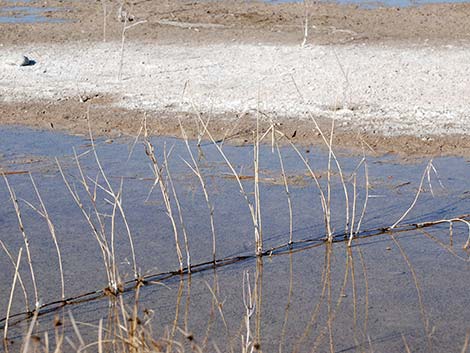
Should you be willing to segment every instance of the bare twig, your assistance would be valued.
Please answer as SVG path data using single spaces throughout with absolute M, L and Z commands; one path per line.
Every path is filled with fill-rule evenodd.
M 151 142 L 150 143 L 148 128 L 147 129 L 146 119 L 144 119 L 144 138 L 145 152 L 151 162 L 151 166 L 154 174 L 155 179 L 155 183 L 159 185 L 164 202 L 166 210 L 167 215 L 172 225 L 175 244 L 177 256 L 178 259 L 180 272 L 183 272 L 183 263 L 182 254 L 179 242 L 178 235 L 178 230 L 174 216 L 172 207 L 169 195 L 167 188 L 163 179 L 162 171 L 162 167 L 160 166 L 155 154 L 155 149 Z
M 145 20 L 139 21 L 130 25 L 127 24 L 128 20 L 127 16 L 125 16 L 121 36 L 121 42 L 120 59 L 119 63 L 118 80 L 121 81 L 122 77 L 122 72 L 124 53 L 124 48 L 126 36 L 126 32 L 130 29 L 140 24 L 146 23 L 147 21 Z
M 216 237 L 214 221 L 214 208 L 210 200 L 206 184 L 201 171 L 192 151 L 189 145 L 189 141 L 185 129 L 180 121 L 180 127 L 184 141 L 192 162 L 190 165 L 186 160 L 182 159 L 185 163 L 192 171 L 197 177 L 201 186 L 207 206 L 209 211 L 211 231 L 212 235 L 212 257 L 215 264 L 216 257 Z
M 8 327 L 10 315 L 11 308 L 13 300 L 15 288 L 16 288 L 16 283 L 19 273 L 19 265 L 20 265 L 23 248 L 20 248 L 15 266 L 15 271 L 13 281 L 11 288 L 10 293 L 7 309 L 5 324 L 4 329 L 4 333 L 3 337 L 5 342 L 7 341 L 8 333 Z
M 55 227 L 48 213 L 44 203 L 38 189 L 33 177 L 30 173 L 30 178 L 37 197 L 40 203 L 41 211 L 40 211 L 33 207 L 38 213 L 44 217 L 47 223 L 49 231 L 54 243 L 56 250 L 58 259 L 60 276 L 61 282 L 61 299 L 65 299 L 65 286 L 63 269 L 63 265 L 61 253 L 56 234 Z
M 396 227 L 409 213 L 414 207 L 415 206 L 422 191 L 423 186 L 425 178 L 428 175 L 432 165 L 432 158 L 428 163 L 422 175 L 419 186 L 416 194 L 410 206 L 405 212 L 390 228 L 392 229 Z
M 183 237 L 185 245 L 186 257 L 188 272 L 189 274 L 191 271 L 191 259 L 189 246 L 189 242 L 183 216 L 182 211 L 176 190 L 173 181 L 170 171 L 168 159 L 168 156 L 166 152 L 166 147 L 164 150 L 164 163 L 168 180 L 170 185 L 177 209 L 179 217 L 180 224 L 182 229 Z
M 25 307 L 27 312 L 30 312 L 30 309 L 28 295 L 23 281 L 20 273 L 18 271 L 18 280 L 22 289 L 25 303 Z M 0 245 L 3 249 L 10 261 L 14 269 L 16 269 L 15 263 L 16 263 L 14 258 L 13 257 L 13 256 L 6 246 L 2 240 L 0 240 Z
M 8 190 L 10 195 L 11 200 L 14 207 L 18 223 L 19 228 L 22 235 L 26 251 L 28 264 L 29 265 L 30 273 L 34 291 L 35 301 L 35 309 L 37 310 L 39 307 L 39 299 L 37 285 L 34 271 L 33 266 L 31 252 L 30 254 L 29 240 L 25 231 L 25 230 L 19 205 L 18 200 L 14 191 L 11 187 L 6 176 L 3 174 L 4 179 Z

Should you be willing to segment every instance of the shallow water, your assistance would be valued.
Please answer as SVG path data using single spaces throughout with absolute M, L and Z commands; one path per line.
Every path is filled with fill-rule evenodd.
M 464 342 L 470 311 L 468 295 L 468 255 L 461 250 L 469 235 L 464 226 L 455 224 L 451 246 L 448 225 L 398 233 L 393 237 L 388 234 L 359 239 L 349 251 L 344 241 L 329 247 L 319 240 L 295 245 L 292 252 L 285 250 L 257 260 L 252 256 L 255 247 L 249 209 L 220 154 L 213 145 L 206 143 L 199 149 L 190 143 L 206 181 L 214 212 L 218 260 L 235 256 L 249 256 L 213 269 L 209 267 L 188 276 L 158 275 L 150 278 L 160 283 L 143 287 L 140 292 L 141 316 L 152 313 L 152 328 L 156 337 L 168 332 L 173 340 L 184 341 L 184 336 L 177 327 L 192 334 L 196 343 L 212 351 L 215 343 L 221 351 L 241 350 L 240 336 L 245 333 L 243 294 L 243 278 L 249 272 L 251 288 L 256 294 L 256 308 L 250 320 L 250 333 L 263 351 L 310 351 L 313 345 L 325 352 L 332 343 L 336 351 L 372 350 L 378 352 L 405 351 L 403 336 L 412 351 L 460 351 Z M 47 303 L 61 298 L 57 256 L 45 220 L 26 204 L 39 205 L 28 174 L 14 174 L 31 171 L 55 228 L 63 259 L 66 298 L 104 288 L 107 283 L 100 250 L 83 216 L 67 190 L 55 162 L 57 157 L 68 180 L 74 185 L 88 211 L 92 206 L 85 194 L 73 156 L 75 148 L 90 187 L 94 190 L 94 181 L 105 185 L 87 138 L 4 126 L 0 131 L 0 164 L 17 196 L 26 233 L 29 238 L 41 303 Z M 158 187 L 153 188 L 154 179 L 141 142 L 134 145 L 133 139 L 97 140 L 97 153 L 113 189 L 118 191 L 122 180 L 122 204 L 133 236 L 139 271 L 146 276 L 178 269 L 172 230 Z M 427 161 L 403 164 L 392 156 L 368 159 L 370 189 L 367 212 L 362 223 L 362 230 L 391 226 L 412 203 Z M 183 160 L 191 161 L 183 141 L 156 137 L 153 141 L 160 161 L 164 150 L 171 151 L 169 166 L 181 205 L 193 265 L 212 260 L 212 240 L 209 213 L 199 182 Z M 406 218 L 405 223 L 435 220 L 469 212 L 468 162 L 461 158 L 436 158 L 434 162 L 444 189 L 432 174 L 433 197 L 426 182 L 416 206 Z M 293 210 L 293 241 L 322 238 L 325 233 L 318 191 L 298 156 L 287 146 L 281 149 L 290 190 Z M 289 211 L 277 153 L 264 145 L 260 151 L 262 220 L 265 250 L 286 243 L 289 239 Z M 53 336 L 53 317 L 71 311 L 78 322 L 98 325 L 101 318 L 111 329 L 120 312 L 106 297 L 46 313 L 40 317 L 35 333 L 42 336 L 46 330 Z M 1 239 L 15 256 L 24 244 L 5 182 L 0 181 L 0 215 Z M 225 145 L 224 151 L 241 176 L 251 199 L 253 187 L 253 147 Z M 132 259 L 123 221 L 120 217 L 116 223 L 116 256 L 123 281 L 133 279 Z M 332 222 L 335 235 L 344 232 L 344 197 L 337 173 L 332 176 Z M 308 159 L 326 191 L 328 152 L 317 148 L 302 148 L 302 154 Z M 0 279 L 2 293 L 9 293 L 13 277 L 12 265 L 2 252 Z M 96 201 L 109 233 L 110 196 L 98 187 Z M 365 192 L 364 169 L 357 169 L 357 215 L 362 209 Z M 345 176 L 354 172 L 361 159 L 344 153 L 339 157 Z M 10 328 L 10 338 L 15 342 L 11 348 L 14 352 L 29 321 L 21 321 Z M 21 271 L 32 306 L 34 297 L 26 262 L 22 262 Z M 81 324 L 80 329 L 87 342 L 96 342 L 97 329 Z M 12 312 L 25 310 L 21 292 L 17 289 Z M 66 318 L 64 330 L 72 342 L 79 342 Z M 9 295 L 1 295 L 0 299 L 1 317 L 5 316 Z M 122 296 L 132 306 L 135 291 Z M 222 303 L 223 320 L 216 302 Z M 349 180 L 348 187 L 351 196 L 354 188 Z M 209 287 L 216 293 L 217 302 Z
M 24 4 L 33 3 L 33 1 L 28 1 L 20 6 L 6 6 L 0 7 L 0 23 L 6 24 L 25 23 L 23 24 L 40 23 L 63 23 L 68 21 L 64 19 L 48 17 L 47 14 L 53 12 L 59 12 L 68 10 L 67 8 L 47 7 L 40 7 L 24 6 Z M 13 3 L 17 2 L 11 1 Z

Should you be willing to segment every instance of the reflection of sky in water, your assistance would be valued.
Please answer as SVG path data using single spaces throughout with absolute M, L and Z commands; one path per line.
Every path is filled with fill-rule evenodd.
M 22 23 L 62 23 L 67 21 L 64 19 L 48 18 L 43 16 L 31 15 L 27 15 L 29 16 L 14 17 L 4 16 L 0 16 L 0 23 L 6 24 L 11 23 L 9 24 Z
M 61 8 L 49 7 L 45 7 L 39 8 L 27 6 L 9 6 L 0 8 L 0 14 L 5 14 L 0 16 L 0 23 L 43 23 L 61 23 L 66 21 L 65 19 L 45 17 L 45 12 L 56 12 L 66 10 Z
M 227 337 L 238 337 L 243 317 L 243 275 L 249 271 L 252 284 L 258 277 L 262 302 L 258 317 L 261 346 L 265 352 L 277 352 L 282 340 L 285 352 L 292 352 L 317 311 L 318 330 L 311 333 L 311 342 L 324 331 L 329 319 L 326 285 L 331 286 L 332 300 L 343 300 L 331 323 L 335 333 L 335 351 L 352 352 L 355 342 L 353 326 L 366 321 L 370 323 L 367 335 L 361 342 L 373 342 L 374 351 L 395 352 L 403 340 L 401 332 L 412 335 L 414 347 L 426 345 L 418 288 L 424 293 L 426 309 L 430 314 L 430 327 L 440 327 L 433 336 L 433 352 L 459 352 L 466 333 L 470 311 L 468 301 L 468 255 L 461 249 L 469 236 L 465 224 L 455 224 L 451 248 L 448 225 L 395 234 L 395 242 L 386 234 L 357 241 L 348 252 L 344 243 L 334 244 L 329 253 L 324 245 L 261 258 L 259 262 L 252 258 L 202 272 L 193 272 L 192 277 L 176 276 L 166 280 L 158 276 L 158 285 L 142 287 L 139 300 L 145 308 L 156 312 L 153 326 L 156 336 L 176 322 L 187 320 L 188 331 L 198 338 L 206 335 L 220 347 L 228 346 Z M 58 158 L 66 176 L 89 209 L 76 165 L 72 157 L 74 147 L 80 157 L 82 169 L 90 184 L 104 182 L 86 138 L 17 127 L 0 127 L 0 171 L 31 171 L 55 227 L 62 254 L 67 297 L 105 287 L 107 278 L 100 258 L 100 249 L 79 209 L 70 196 L 55 163 Z M 102 167 L 116 191 L 123 181 L 122 202 L 134 238 L 137 262 L 143 274 L 156 274 L 177 268 L 174 248 L 171 244 L 172 228 L 157 188 L 153 189 L 154 180 L 143 145 L 130 138 L 107 143 L 104 137 L 95 140 Z M 211 143 L 203 142 L 198 160 L 214 210 L 218 258 L 252 254 L 254 249 L 253 226 L 246 203 L 220 154 Z M 376 158 L 368 156 L 370 199 L 361 229 L 389 226 L 409 207 L 418 189 L 426 160 L 403 164 L 389 156 Z M 176 139 L 153 138 L 157 158 L 161 161 L 165 146 L 171 151 L 168 166 L 171 170 L 187 230 L 193 264 L 212 260 L 209 214 L 198 180 L 183 160 L 191 161 L 184 143 Z M 469 211 L 470 205 L 468 176 L 470 163 L 461 157 L 435 158 L 434 163 L 445 189 L 441 188 L 433 174 L 434 197 L 426 182 L 416 205 L 406 218 L 405 223 L 450 218 Z M 289 240 L 289 213 L 278 157 L 269 144 L 260 147 L 260 196 L 265 249 L 285 243 Z M 286 174 L 293 180 L 289 187 L 293 212 L 293 240 L 324 236 L 323 216 L 317 190 L 297 154 L 289 147 L 281 147 Z M 20 201 L 21 210 L 34 257 L 39 293 L 44 303 L 59 299 L 60 293 L 54 249 L 45 221 Z M 14 210 L 4 181 L 0 175 L 0 237 L 16 255 L 23 244 Z M 117 308 L 104 299 L 70 307 L 76 321 L 96 325 L 84 326 L 80 331 L 86 341 L 96 342 L 98 321 L 109 316 L 108 309 Z M 253 175 L 253 147 L 224 144 L 224 152 L 240 174 L 248 177 Z M 351 193 L 351 174 L 357 172 L 358 211 L 362 209 L 365 195 L 364 169 L 356 167 L 362 157 L 338 154 Z M 344 230 L 344 199 L 339 178 L 335 172 L 331 186 L 332 219 L 336 235 Z M 116 253 L 124 279 L 132 278 L 123 222 L 116 223 Z M 25 174 L 11 174 L 7 177 L 19 199 L 38 204 L 29 176 Z M 308 154 L 302 147 L 299 152 L 309 160 L 317 175 L 324 176 L 328 163 L 327 149 L 311 148 Z M 0 252 L 0 290 L 7 293 L 11 289 L 12 267 L 6 256 Z M 97 187 L 95 200 L 104 217 L 112 212 L 108 194 Z M 215 301 L 208 286 L 215 287 L 223 307 L 227 330 L 217 316 Z M 52 327 L 55 311 L 40 317 L 42 330 Z M 21 296 L 16 295 L 13 313 L 23 309 Z M 23 327 L 12 326 L 13 338 L 23 336 Z M 328 338 L 319 345 L 318 352 L 330 351 Z M 248 178 L 242 182 L 249 193 L 253 190 L 253 180 Z M 0 308 L 6 308 L 8 295 L 0 297 Z M 133 292 L 122 297 L 132 306 Z M 195 154 L 199 151 L 192 140 L 189 144 Z M 207 323 L 218 318 L 209 332 Z M 283 330 L 287 309 L 289 313 L 284 335 Z M 112 327 L 111 317 L 102 327 Z M 321 176 L 320 181 L 325 189 L 326 178 Z

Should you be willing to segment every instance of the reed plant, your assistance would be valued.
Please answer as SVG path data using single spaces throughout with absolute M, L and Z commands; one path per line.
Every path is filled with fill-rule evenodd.
M 360 247 L 358 251 L 365 285 L 364 324 L 362 330 L 358 325 L 358 311 L 357 270 L 354 266 L 355 241 L 359 241 L 368 205 L 370 184 L 368 163 L 365 154 L 348 177 L 334 149 L 334 119 L 329 130 L 325 133 L 311 113 L 312 127 L 320 136 L 327 155 L 324 177 L 320 175 L 320 170 L 272 118 L 267 129 L 261 129 L 261 113 L 256 111 L 256 126 L 252 133 L 251 159 L 252 175 L 245 179 L 224 148 L 224 143 L 215 139 L 208 122 L 198 115 L 198 141 L 191 142 L 181 120 L 180 127 L 186 154 L 178 157 L 197 180 L 210 225 L 210 262 L 192 263 L 190 248 L 192 230 L 185 225 L 186 214 L 172 163 L 173 148 L 158 148 L 151 139 L 151 131 L 145 119 L 133 146 L 132 151 L 141 133 L 144 150 L 152 172 L 152 189 L 158 187 L 171 228 L 178 268 L 157 278 L 180 278 L 177 299 L 177 307 L 173 324 L 164 334 L 156 335 L 152 332 L 153 313 L 141 311 L 139 300 L 141 288 L 146 284 L 159 282 L 150 276 L 143 276 L 138 264 L 132 228 L 128 221 L 123 204 L 124 178 L 115 186 L 105 169 L 90 128 L 90 148 L 81 154 L 73 152 L 75 176 L 69 174 L 60 161 L 56 160 L 58 170 L 67 190 L 85 221 L 100 251 L 107 282 L 104 290 L 95 290 L 96 298 L 107 296 L 113 311 L 113 324 L 100 321 L 95 325 L 77 322 L 71 313 L 66 320 L 73 329 L 74 340 L 60 332 L 55 341 L 57 353 L 66 351 L 65 343 L 75 351 L 157 352 L 183 351 L 188 346 L 195 352 L 220 351 L 217 346 L 209 347 L 207 338 L 199 340 L 189 331 L 188 318 L 191 275 L 194 273 L 249 259 L 256 261 L 256 273 L 253 277 L 246 271 L 241 278 L 242 324 L 237 337 L 240 351 L 252 353 L 261 349 L 261 330 L 263 299 L 263 262 L 265 257 L 288 254 L 292 255 L 315 242 L 325 244 L 324 266 L 319 282 L 321 286 L 320 295 L 292 351 L 297 352 L 307 342 L 318 323 L 322 308 L 326 311 L 326 320 L 314 340 L 313 349 L 319 349 L 326 342 L 329 351 L 334 352 L 336 348 L 333 323 L 340 313 L 347 287 L 351 287 L 353 305 L 354 339 L 357 344 L 362 331 L 365 338 L 368 328 L 368 290 L 367 268 Z M 32 174 L 30 180 L 37 201 L 33 202 L 19 199 L 5 174 L 2 174 L 15 212 L 23 243 L 18 253 L 12 252 L 1 239 L 0 244 L 14 271 L 3 328 L 4 340 L 8 339 L 14 297 L 19 285 L 23 292 L 30 325 L 23 341 L 23 351 L 27 352 L 35 343 L 34 329 L 39 315 L 49 310 L 48 303 L 41 305 L 35 277 L 29 238 L 26 232 L 20 205 L 21 200 L 45 220 L 56 250 L 61 284 L 60 304 L 67 305 L 78 302 L 66 297 L 62 255 L 55 225 Z M 249 255 L 230 258 L 219 258 L 214 205 L 210 187 L 200 160 L 195 156 L 194 147 L 202 148 L 201 140 L 207 137 L 235 181 L 249 212 L 255 247 Z M 271 152 L 276 158 L 276 165 L 286 202 L 283 207 L 289 219 L 287 241 L 269 249 L 263 241 L 263 190 L 262 148 L 271 137 Z M 298 160 L 318 195 L 324 229 L 311 238 L 298 241 L 294 239 L 294 199 L 285 161 L 287 150 Z M 467 217 L 456 217 L 416 224 L 403 224 L 420 197 L 427 179 L 432 194 L 431 176 L 438 172 L 430 160 L 422 174 L 417 192 L 410 206 L 393 225 L 376 230 L 376 235 L 389 234 L 391 240 L 399 250 L 411 273 L 416 289 L 426 337 L 431 336 L 419 281 L 409 258 L 393 232 L 426 228 L 441 224 L 448 224 L 451 239 L 455 223 L 467 226 L 469 233 L 465 248 L 470 245 L 470 222 Z M 332 261 L 335 242 L 346 241 L 344 275 L 336 298 L 332 286 Z M 216 285 L 206 285 L 212 299 L 212 318 L 218 313 L 223 324 L 231 352 L 237 351 L 223 307 L 224 301 Z M 127 250 L 131 255 L 133 280 L 125 282 L 122 278 L 117 238 L 119 222 L 123 226 Z M 286 351 L 285 340 L 293 292 L 293 281 L 290 277 L 279 352 Z M 30 311 L 24 275 L 20 273 L 21 261 L 27 261 L 36 307 Z M 90 177 L 83 166 L 83 159 L 90 155 L 98 172 L 95 177 Z M 188 280 L 185 315 L 181 326 L 180 307 L 184 280 Z M 95 329 L 96 340 L 88 343 L 80 331 L 81 326 Z M 131 306 L 125 304 L 123 293 L 132 291 L 135 297 Z M 46 335 L 41 351 L 49 353 L 53 351 Z M 338 188 L 342 202 L 340 206 L 332 207 Z M 364 181 L 361 206 L 361 177 Z M 290 276 L 294 276 L 290 259 Z M 464 346 L 469 345 L 467 336 Z M 333 222 L 339 218 L 339 225 Z

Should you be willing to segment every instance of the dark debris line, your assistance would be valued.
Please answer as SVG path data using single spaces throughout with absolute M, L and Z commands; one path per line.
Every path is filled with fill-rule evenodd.
M 25 321 L 37 314 L 38 317 L 54 312 L 67 306 L 76 305 L 97 300 L 109 296 L 116 296 L 120 294 L 130 292 L 141 286 L 145 286 L 166 281 L 177 276 L 185 276 L 231 265 L 237 263 L 257 258 L 255 254 L 249 255 L 235 256 L 217 260 L 199 263 L 191 266 L 190 272 L 186 266 L 182 271 L 170 271 L 147 275 L 133 280 L 125 281 L 118 294 L 114 294 L 107 288 L 101 289 L 80 294 L 63 300 L 59 300 L 43 304 L 37 310 L 21 312 L 9 316 L 8 320 L 15 319 L 17 321 L 10 322 L 8 326 L 13 326 Z M 383 227 L 372 229 L 362 231 L 354 236 L 355 239 L 361 239 L 373 237 L 385 234 L 397 234 L 428 227 L 459 220 L 470 222 L 470 214 L 464 214 L 447 220 L 440 220 L 417 223 L 413 223 L 405 224 L 394 227 Z M 324 244 L 328 241 L 326 236 L 314 237 L 283 244 L 264 251 L 259 257 L 274 256 L 279 256 L 291 253 L 295 253 L 320 246 Z M 339 243 L 348 241 L 349 233 L 343 233 L 333 236 L 333 243 Z M 7 318 L 0 319 L 0 329 L 4 329 Z

